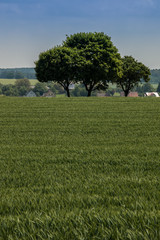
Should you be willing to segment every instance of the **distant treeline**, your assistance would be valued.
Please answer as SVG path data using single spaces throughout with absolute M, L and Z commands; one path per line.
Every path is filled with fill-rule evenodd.
M 36 79 L 36 77 L 34 68 L 8 68 L 4 69 L 0 69 L 0 78 L 7 79 L 20 79 L 25 78 L 32 79 Z
M 153 83 L 160 83 L 160 69 L 154 69 L 152 70 L 151 71 L 151 77 L 150 80 L 151 78 L 150 82 Z
M 25 78 L 32 79 L 36 79 L 36 76 L 34 68 L 8 68 L 10 69 L 6 68 L 8 69 L 0 69 L 0 78 L 9 79 L 20 79 Z M 151 78 L 150 82 L 153 83 L 159 83 L 160 81 L 160 69 L 155 69 L 151 70 Z

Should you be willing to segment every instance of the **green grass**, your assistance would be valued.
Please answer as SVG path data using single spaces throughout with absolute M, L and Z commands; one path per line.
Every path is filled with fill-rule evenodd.
M 0 79 L 0 83 L 4 85 L 12 84 L 13 86 L 15 83 L 16 79 Z M 31 85 L 35 85 L 38 81 L 39 80 L 33 79 L 29 79 L 31 84 Z
M 51 239 L 56 240 L 83 240 L 109 240 L 130 240 L 160 240 L 160 234 L 160 115 L 160 99 L 156 98 L 70 98 L 42 98 L 13 98 L 1 97 L 0 102 L 1 113 L 0 118 L 0 198 L 0 239 L 21 240 Z
M 56 94 L 57 99 L 58 98 L 62 98 L 66 97 L 66 94 Z

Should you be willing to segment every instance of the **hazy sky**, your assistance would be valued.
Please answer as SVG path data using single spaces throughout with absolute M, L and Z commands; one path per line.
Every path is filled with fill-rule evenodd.
M 39 53 L 62 43 L 66 36 L 78 32 L 103 32 L 111 37 L 112 41 L 119 51 L 122 56 L 127 55 L 131 55 L 151 68 L 160 68 L 160 0 L 0 0 L 0 68 L 15 67 L 34 67 L 34 61 L 38 59 Z

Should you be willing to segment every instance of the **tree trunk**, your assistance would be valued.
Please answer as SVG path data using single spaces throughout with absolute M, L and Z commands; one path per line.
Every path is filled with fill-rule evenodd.
M 88 94 L 87 93 L 87 97 L 90 97 L 92 92 L 93 87 L 90 85 L 89 86 L 86 84 L 85 84 L 84 80 L 83 83 Z
M 90 89 L 89 88 L 87 97 L 90 97 L 91 95 L 92 90 Z
M 127 97 L 129 93 L 129 90 L 125 90 L 124 92 L 124 96 Z
M 66 89 L 67 95 L 69 97 L 70 97 L 70 93 L 69 88 Z

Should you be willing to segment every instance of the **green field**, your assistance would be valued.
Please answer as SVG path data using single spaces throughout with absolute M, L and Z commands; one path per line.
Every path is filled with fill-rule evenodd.
M 16 79 L 0 79 L 0 83 L 4 85 L 12 84 L 13 86 L 15 83 Z M 29 80 L 31 84 L 31 85 L 35 85 L 38 81 L 39 80 L 33 79 L 29 79 Z
M 160 99 L 156 98 L 54 98 L 14 98 L 0 97 L 0 203 L 0 240 L 35 240 L 39 239 L 54 240 L 120 240 L 160 240 Z

